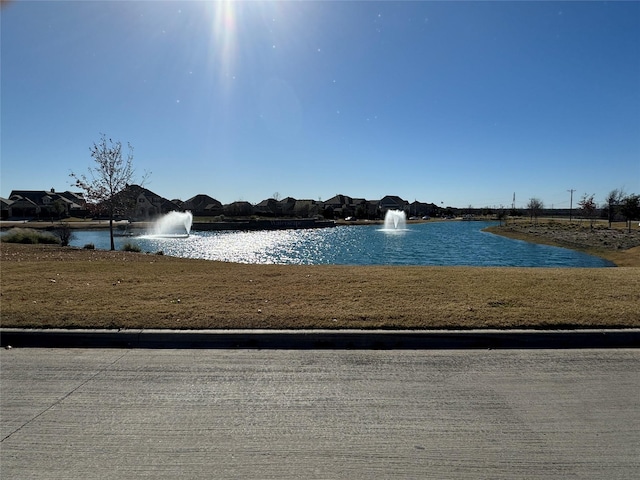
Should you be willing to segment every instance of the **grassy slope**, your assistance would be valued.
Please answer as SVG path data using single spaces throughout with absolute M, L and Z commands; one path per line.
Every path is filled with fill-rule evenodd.
M 5 244 L 1 245 L 1 326 L 6 327 L 107 327 L 130 328 L 429 328 L 538 327 L 601 327 L 640 326 L 640 269 L 631 267 L 592 269 L 426 267 L 372 267 L 245 265 L 132 253 L 82 250 L 46 246 Z

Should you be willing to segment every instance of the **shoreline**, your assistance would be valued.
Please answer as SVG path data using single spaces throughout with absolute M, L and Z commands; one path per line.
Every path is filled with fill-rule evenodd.
M 542 244 L 575 250 L 611 261 L 617 267 L 640 267 L 640 229 L 636 228 L 627 233 L 619 228 L 606 228 L 599 226 L 593 229 L 577 223 L 564 223 L 545 221 L 538 224 L 522 223 L 514 223 L 506 225 L 487 227 L 484 231 L 516 240 L 526 241 L 530 243 Z
M 640 267 L 640 227 L 636 226 L 628 233 L 622 228 L 620 222 L 610 229 L 601 222 L 597 222 L 595 227 L 591 228 L 578 221 L 570 222 L 566 219 L 541 219 L 536 225 L 521 219 L 517 221 L 513 220 L 507 224 L 487 227 L 483 231 L 508 238 L 536 244 L 542 244 L 575 250 L 610 261 L 617 267 Z M 5 231 L 14 228 L 25 228 L 54 230 L 60 222 L 42 221 L 6 221 L 0 221 L 0 230 Z M 85 230 L 103 230 L 109 228 L 109 221 L 79 220 L 66 222 L 72 229 Z M 123 225 L 128 230 L 148 230 L 155 222 L 144 222 L 114 221 L 114 230 L 122 230 Z M 373 225 L 382 224 L 382 220 L 364 220 L 354 221 L 336 220 L 333 226 L 356 225 Z M 209 229 L 227 230 L 234 226 L 239 227 L 249 224 L 247 222 L 222 222 L 223 226 L 216 228 L 212 224 L 194 221 L 194 225 L 210 225 Z M 273 229 L 280 229 L 296 223 L 295 220 L 289 221 L 274 219 L 261 221 L 261 225 L 274 225 Z M 464 221 L 460 219 L 432 219 L 430 220 L 407 220 L 407 224 L 426 223 L 436 221 Z M 302 225 L 296 228 L 326 228 L 325 224 L 311 227 Z

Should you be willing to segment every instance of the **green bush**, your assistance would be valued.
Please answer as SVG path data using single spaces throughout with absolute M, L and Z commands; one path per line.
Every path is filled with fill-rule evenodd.
M 33 229 L 25 228 L 14 228 L 1 237 L 2 242 L 28 244 L 53 244 L 60 245 L 60 238 L 49 232 L 44 232 Z
M 133 252 L 138 252 L 138 253 L 142 251 L 140 247 L 138 245 L 128 242 L 123 245 L 122 250 L 122 251 Z

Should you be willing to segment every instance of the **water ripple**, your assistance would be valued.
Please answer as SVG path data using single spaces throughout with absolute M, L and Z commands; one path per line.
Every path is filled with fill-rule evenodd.
M 117 248 L 127 241 L 138 244 L 143 250 L 152 253 L 161 251 L 166 255 L 241 263 L 266 264 L 331 264 L 354 265 L 425 265 L 565 267 L 604 267 L 614 265 L 603 259 L 572 250 L 509 239 L 481 231 L 490 222 L 434 222 L 407 226 L 406 230 L 387 232 L 376 226 L 342 226 L 333 228 L 304 230 L 199 232 L 194 230 L 188 238 L 166 238 L 144 237 L 117 239 Z M 108 232 L 77 232 L 73 245 L 80 246 L 93 242 L 97 248 L 109 248 Z

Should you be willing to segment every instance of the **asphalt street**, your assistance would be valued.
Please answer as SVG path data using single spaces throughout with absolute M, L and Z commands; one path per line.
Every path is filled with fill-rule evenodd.
M 65 479 L 190 478 L 328 479 L 417 478 L 457 479 L 542 478 L 637 478 L 640 467 L 640 349 L 504 350 L 339 350 L 15 348 L 0 351 L 0 476 L 4 478 Z

